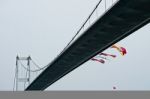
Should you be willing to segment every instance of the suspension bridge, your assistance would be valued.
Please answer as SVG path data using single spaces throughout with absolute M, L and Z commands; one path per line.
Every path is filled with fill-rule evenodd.
M 44 69 L 25 89 L 25 91 L 34 90 L 44 90 L 51 85 L 61 78 L 87 61 L 99 53 L 103 51 L 112 45 L 123 39 L 150 22 L 150 0 L 120 0 L 113 2 L 113 0 L 112 0 L 112 4 L 108 9 L 106 8 L 107 4 L 106 5 L 106 0 L 105 1 L 104 5 L 105 9 L 104 13 L 96 19 L 96 21 L 91 24 L 78 38 L 76 38 L 78 34 L 82 31 L 87 23 L 90 22 L 91 17 L 96 13 L 102 1 L 104 1 L 104 0 L 100 0 L 92 12 L 87 19 L 83 24 L 79 30 L 67 45 L 62 51 L 52 62 L 47 65 Z

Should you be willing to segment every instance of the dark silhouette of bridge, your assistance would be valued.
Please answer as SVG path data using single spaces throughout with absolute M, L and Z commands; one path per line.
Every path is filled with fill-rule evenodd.
M 104 14 L 100 17 L 99 17 L 97 21 L 93 24 L 76 40 L 65 49 L 55 60 L 51 62 L 47 68 L 26 88 L 26 91 L 33 90 L 43 90 L 73 70 L 93 57 L 99 53 L 103 51 L 112 45 L 123 39 L 148 23 L 149 23 L 150 19 L 150 0 L 120 0 L 114 5 Z

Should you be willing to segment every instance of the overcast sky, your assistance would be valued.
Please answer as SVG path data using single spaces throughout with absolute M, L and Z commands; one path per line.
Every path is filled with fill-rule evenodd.
M 26 56 L 31 55 L 34 61 L 42 67 L 42 66 L 46 65 L 52 61 L 60 52 L 75 34 L 76 32 L 88 16 L 92 10 L 99 0 L 0 0 L 0 56 L 0 67 L 1 65 L 0 74 L 0 90 L 13 90 L 13 82 L 15 71 L 15 61 L 16 55 L 22 56 Z M 118 90 L 150 90 L 150 77 L 149 79 L 150 71 L 150 63 L 149 59 L 150 53 L 149 54 L 150 47 L 149 43 L 150 41 L 149 36 L 150 36 L 149 32 L 150 26 L 149 24 L 118 43 L 120 45 L 126 48 L 129 53 L 123 57 L 116 51 L 108 49 L 107 51 L 112 53 L 117 54 L 117 58 L 106 62 L 104 65 L 96 62 L 90 61 L 87 62 L 58 81 L 48 88 L 46 90 L 112 90 L 114 85 Z M 99 17 L 104 10 L 104 7 L 100 7 L 98 11 L 98 15 Z M 107 4 L 110 5 L 113 0 L 107 0 Z

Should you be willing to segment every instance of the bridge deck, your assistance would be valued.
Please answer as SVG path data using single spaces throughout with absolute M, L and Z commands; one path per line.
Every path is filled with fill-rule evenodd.
M 150 0 L 121 0 L 115 5 L 101 17 L 86 31 L 67 49 L 58 57 L 51 63 L 50 63 L 48 68 L 47 68 L 29 85 L 26 90 L 43 90 L 55 82 L 59 79 L 79 66 L 94 56 L 103 51 L 109 47 L 113 44 L 124 38 L 143 26 L 149 22 L 150 14 Z

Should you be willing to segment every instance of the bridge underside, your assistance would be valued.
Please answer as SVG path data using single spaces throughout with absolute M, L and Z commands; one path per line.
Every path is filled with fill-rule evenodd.
M 121 0 L 115 5 L 101 17 L 86 31 L 68 48 L 58 57 L 51 63 L 50 63 L 48 68 L 47 68 L 29 85 L 26 90 L 43 90 L 45 89 L 52 84 L 62 77 L 93 57 L 99 53 L 103 51 L 109 47 L 113 44 L 124 38 L 143 26 L 149 23 L 150 13 L 150 0 Z

